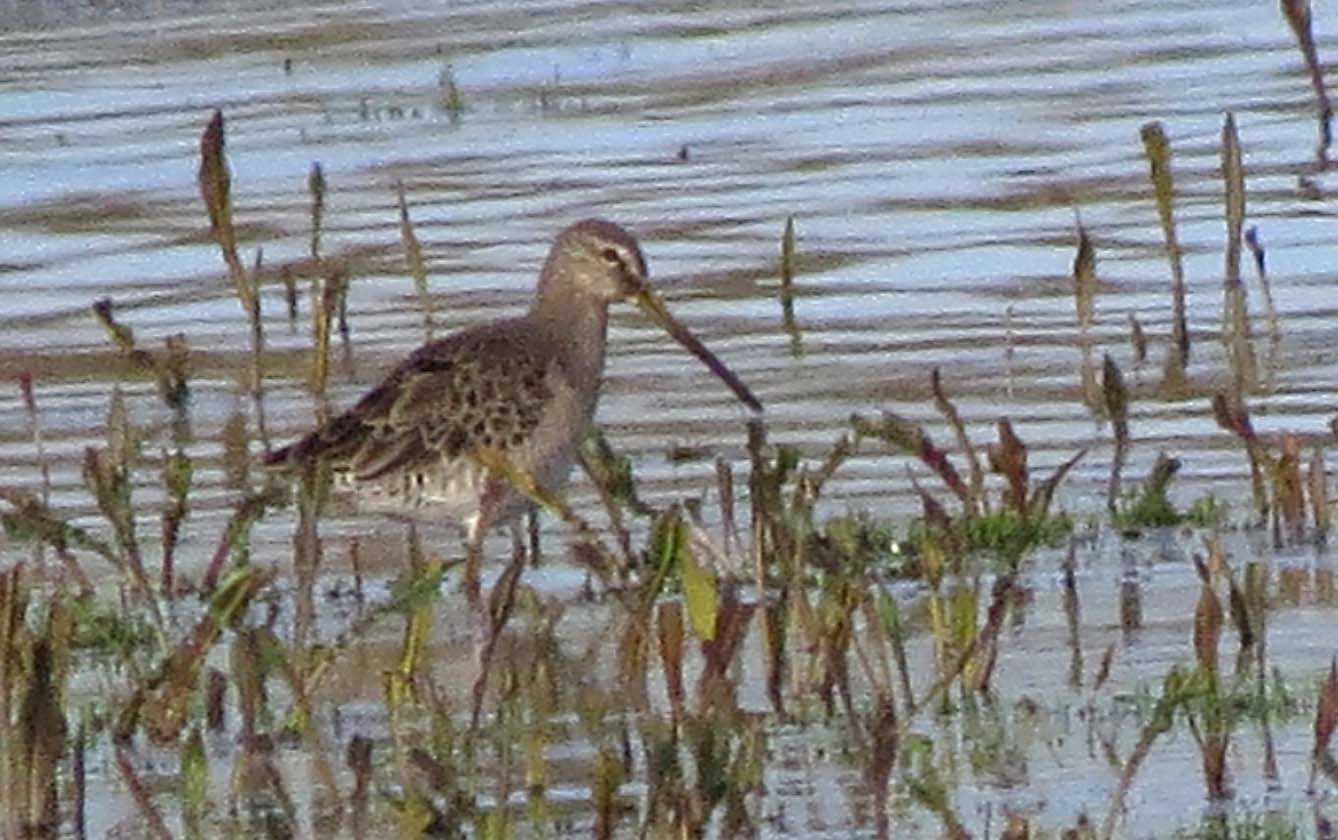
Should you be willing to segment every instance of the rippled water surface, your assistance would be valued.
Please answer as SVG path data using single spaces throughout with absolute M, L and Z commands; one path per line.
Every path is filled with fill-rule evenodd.
M 245 260 L 264 250 L 265 434 L 278 443 L 311 425 L 316 404 L 308 389 L 311 165 L 319 162 L 328 185 L 321 255 L 349 268 L 349 338 L 337 348 L 331 402 L 345 406 L 428 334 L 424 308 L 404 261 L 394 189 L 402 183 L 429 268 L 435 334 L 523 308 L 553 233 L 583 216 L 601 215 L 634 229 L 670 306 L 761 396 L 772 440 L 822 456 L 855 411 L 898 410 L 949 442 L 929 395 L 929 371 L 936 365 L 976 439 L 993 440 L 996 419 L 1008 415 L 1043 471 L 1090 444 L 1060 500 L 1081 517 L 1103 513 L 1111 434 L 1084 406 L 1071 272 L 1079 217 L 1097 246 L 1099 284 L 1091 359 L 1110 353 L 1133 387 L 1130 480 L 1139 480 L 1162 449 L 1184 461 L 1172 497 L 1182 505 L 1211 491 L 1244 517 L 1249 490 L 1245 453 L 1214 421 L 1208 398 L 1230 381 L 1219 332 L 1225 239 L 1218 143 L 1225 112 L 1238 122 L 1248 183 L 1247 221 L 1263 241 L 1282 334 L 1273 346 L 1257 321 L 1262 384 L 1249 401 L 1260 432 L 1296 431 L 1311 445 L 1330 446 L 1338 380 L 1337 253 L 1329 173 L 1317 166 L 1315 100 L 1294 38 L 1275 6 L 1205 0 L 1024 2 L 638 3 L 244 4 L 231 13 L 195 3 L 90 8 L 0 1 L 0 381 L 33 374 L 55 506 L 86 524 L 97 521 L 78 466 L 85 446 L 102 441 L 109 393 L 121 381 L 150 466 L 171 438 L 171 417 L 148 383 L 121 363 L 89 307 L 105 296 L 145 348 L 184 332 L 193 364 L 189 448 L 197 468 L 187 556 L 204 563 L 245 483 L 227 463 L 225 429 L 244 429 L 253 454 L 264 446 L 245 382 L 250 333 L 209 231 L 196 183 L 199 135 L 213 108 L 225 112 L 234 209 Z M 1005 727 L 1035 728 L 1012 775 L 959 768 L 957 806 L 976 836 L 999 832 L 1006 808 L 1068 826 L 1080 810 L 1102 815 L 1116 774 L 1089 745 L 1075 716 L 1082 692 L 1055 706 L 1067 661 L 1054 558 L 1038 557 L 1030 580 L 1032 620 L 1002 647 Z M 744 412 L 720 385 L 631 309 L 616 310 L 599 421 L 656 502 L 700 492 L 715 482 L 712 458 L 681 461 L 670 450 L 694 446 L 744 465 Z M 1110 642 L 1120 642 L 1114 680 L 1133 692 L 1192 655 L 1187 642 L 1197 581 L 1188 559 L 1198 539 L 1175 534 L 1131 546 L 1106 533 L 1077 549 L 1089 671 Z M 821 759 L 824 736 L 778 731 L 773 746 L 790 757 L 774 769 L 767 833 L 848 836 L 871 830 L 850 801 L 859 779 Z M 1169 270 L 1138 129 L 1160 119 L 1172 143 L 1193 352 L 1187 395 L 1169 400 L 1157 390 L 1170 330 Z M 1334 654 L 1330 559 L 1297 550 L 1273 558 L 1294 580 L 1271 631 L 1273 664 L 1309 688 Z M 920 509 L 906 476 L 920 466 L 867 444 L 828 486 L 827 511 L 866 510 L 902 526 Z M 1131 795 L 1130 836 L 1159 832 L 1204 810 L 1198 770 L 1191 743 L 1159 751 Z M 1270 789 L 1247 740 L 1231 756 L 1242 804 L 1303 795 L 1309 723 L 1280 734 L 1285 778 Z M 0 389 L 0 483 L 37 492 L 42 477 L 18 388 Z M 783 327 L 777 298 L 781 231 L 795 218 L 798 354 Z M 400 525 L 361 517 L 324 523 L 328 547 L 397 542 Z M 256 526 L 256 558 L 284 565 L 294 520 L 279 513 Z M 1132 580 L 1144 587 L 1143 632 L 1121 635 L 1116 594 Z M 135 825 L 134 808 L 108 772 L 97 807 L 114 824 Z M 346 685 L 332 702 L 356 710 L 379 696 L 379 685 Z M 572 645 L 598 645 L 601 617 L 573 618 Z M 1338 24 L 1320 8 L 1315 23 L 1321 58 L 1331 55 Z M 1238 561 L 1268 555 L 1267 539 L 1242 535 L 1230 544 Z M 557 592 L 580 584 L 560 563 L 534 581 Z M 1151 357 L 1139 365 L 1130 339 L 1131 315 L 1148 334 Z M 937 833 L 933 816 L 907 808 L 906 832 Z M 593 491 L 582 478 L 570 490 L 579 509 L 598 515 Z M 296 277 L 300 315 L 289 322 L 283 276 Z M 136 477 L 146 504 L 159 494 L 156 468 Z M 470 660 L 463 646 L 443 641 L 442 662 Z M 1252 267 L 1246 267 L 1253 312 L 1264 311 Z M 383 578 L 401 561 L 398 548 L 385 552 Z M 562 526 L 546 525 L 549 545 L 562 544 Z

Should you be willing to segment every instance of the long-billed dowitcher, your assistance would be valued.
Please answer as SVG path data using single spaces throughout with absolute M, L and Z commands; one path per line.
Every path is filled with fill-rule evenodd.
M 548 490 L 564 484 L 593 416 L 601 390 L 610 303 L 630 300 L 721 378 L 746 405 L 758 412 L 762 406 L 750 390 L 670 313 L 648 284 L 644 258 L 635 237 L 622 227 L 604 220 L 588 219 L 569 226 L 557 236 L 541 272 L 532 306 L 525 315 L 468 328 L 420 347 L 350 409 L 294 443 L 267 455 L 267 463 L 297 465 L 319 458 L 329 459 L 357 506 L 450 520 L 464 527 L 467 550 L 465 589 L 476 597 L 482 542 L 492 527 L 508 524 L 514 529 L 530 502 L 506 480 L 480 464 L 480 449 L 497 449 L 520 471 L 527 473 Z

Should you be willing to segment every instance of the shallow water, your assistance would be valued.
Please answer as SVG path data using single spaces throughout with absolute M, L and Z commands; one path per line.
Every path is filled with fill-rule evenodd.
M 328 184 L 322 254 L 352 266 L 349 347 L 337 351 L 330 398 L 345 405 L 427 334 L 399 241 L 394 186 L 402 181 L 429 267 L 437 333 L 523 307 L 552 233 L 582 216 L 603 215 L 635 229 L 671 306 L 762 398 L 772 439 L 821 456 L 854 411 L 898 410 L 950 441 L 930 402 L 928 370 L 937 366 L 976 440 L 992 440 L 995 419 L 1010 416 L 1040 470 L 1091 444 L 1060 500 L 1070 512 L 1102 513 L 1111 434 L 1083 406 L 1071 279 L 1077 213 L 1097 246 L 1100 285 L 1092 358 L 1110 352 L 1133 386 L 1131 480 L 1137 480 L 1163 448 L 1184 461 L 1172 498 L 1182 505 L 1211 491 L 1244 517 L 1249 493 L 1243 449 L 1214 423 L 1208 397 L 1229 382 L 1219 331 L 1224 230 L 1217 146 L 1224 112 L 1234 112 L 1245 151 L 1248 224 L 1258 226 L 1283 331 L 1277 348 L 1256 342 L 1266 376 L 1249 403 L 1261 432 L 1293 431 L 1327 447 L 1338 379 L 1331 175 L 1316 169 L 1314 101 L 1293 37 L 1275 8 L 1222 2 L 835 3 L 802 9 L 721 2 L 681 4 L 331 4 L 279 10 L 257 3 L 227 14 L 189 3 L 92 7 L 1 3 L 0 76 L 0 287 L 8 306 L 0 336 L 0 378 L 33 373 L 56 506 L 95 522 L 78 470 L 84 446 L 102 441 L 108 394 L 123 370 L 88 305 L 107 295 L 145 348 L 184 331 L 194 366 L 189 452 L 197 461 L 186 563 L 205 561 L 240 492 L 225 463 L 224 426 L 242 416 L 254 435 L 252 404 L 240 387 L 249 353 L 246 324 L 212 243 L 195 183 L 199 134 L 213 107 L 226 112 L 234 207 L 246 261 L 264 249 L 267 433 L 278 442 L 310 425 L 315 404 L 303 385 L 309 304 L 304 289 L 297 326 L 288 324 L 280 273 L 300 269 L 309 252 L 308 169 L 319 161 Z M 676 463 L 669 446 L 702 447 L 743 465 L 744 413 L 716 382 L 631 311 L 617 311 L 600 420 L 615 447 L 633 457 L 644 495 L 659 502 L 714 485 L 712 460 Z M 1149 631 L 1121 641 L 1119 684 L 1155 683 L 1170 663 L 1187 661 L 1195 538 L 1171 536 L 1172 556 L 1105 538 L 1079 549 L 1084 604 L 1114 604 L 1123 550 L 1139 557 Z M 1172 142 L 1193 351 L 1188 399 L 1166 400 L 1156 390 L 1170 329 L 1169 276 L 1138 127 L 1161 119 Z M 1113 779 L 1109 768 L 1036 745 L 1023 785 L 961 779 L 963 816 L 1021 801 L 1058 826 L 1084 807 L 1098 815 Z M 920 467 L 869 444 L 829 484 L 827 510 L 865 509 L 903 524 L 919 507 L 904 474 Z M 1006 697 L 1046 694 L 1063 679 L 1037 666 L 1065 642 L 1042 628 L 1064 619 L 1051 598 L 1056 563 L 1035 563 L 1033 621 L 1004 646 Z M 1273 618 L 1270 657 L 1290 677 L 1311 685 L 1334 650 L 1310 631 L 1333 618 L 1332 599 L 1303 600 Z M 13 388 L 0 396 L 0 483 L 36 491 L 41 481 L 23 404 Z M 144 381 L 126 384 L 133 419 L 146 435 L 139 499 L 157 499 L 157 453 L 169 440 L 171 418 Z M 1200 787 L 1159 788 L 1153 767 L 1129 831 L 1148 833 L 1204 807 Z M 803 353 L 793 356 L 776 300 L 780 237 L 788 215 L 798 230 L 797 312 Z M 274 515 L 256 527 L 256 556 L 285 564 L 293 519 Z M 329 553 L 339 557 L 353 537 L 388 529 L 374 519 L 326 522 Z M 816 762 L 819 779 L 793 796 L 807 807 L 829 808 L 827 789 L 849 787 L 829 763 Z M 1120 623 L 1095 607 L 1084 613 L 1089 663 L 1098 658 Z M 1132 313 L 1150 336 L 1152 357 L 1136 366 L 1127 326 Z M 819 821 L 836 836 L 867 831 L 841 808 Z M 1191 744 L 1177 745 L 1165 773 L 1197 772 Z M 393 575 L 403 549 L 396 534 L 378 564 L 372 573 Z M 1265 797 L 1256 772 L 1240 767 L 1242 800 Z M 1319 573 L 1330 563 L 1299 552 L 1276 560 Z M 1316 22 L 1321 58 L 1338 27 L 1320 9 Z M 571 499 L 594 516 L 593 492 L 578 480 Z M 446 79 L 458 86 L 464 110 L 444 107 Z M 129 804 L 112 791 L 103 805 L 128 820 Z M 560 590 L 572 582 L 559 571 L 534 582 Z M 1252 312 L 1263 309 L 1246 254 Z M 1270 551 L 1242 540 L 1239 560 Z

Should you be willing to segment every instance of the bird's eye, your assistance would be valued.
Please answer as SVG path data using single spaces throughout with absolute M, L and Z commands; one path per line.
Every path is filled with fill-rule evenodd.
M 623 260 L 617 250 L 611 247 L 605 247 L 600 252 L 600 257 L 605 261 L 612 265 L 619 266 L 623 265 Z

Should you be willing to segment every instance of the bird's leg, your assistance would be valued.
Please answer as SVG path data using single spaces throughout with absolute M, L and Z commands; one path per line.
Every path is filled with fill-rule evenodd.
M 488 532 L 496 523 L 496 515 L 509 487 L 506 479 L 490 473 L 485 479 L 479 496 L 477 511 L 468 523 L 466 565 L 462 588 L 471 606 L 478 609 L 482 604 L 481 593 L 481 574 L 484 544 Z
M 466 530 L 466 553 L 464 575 L 461 588 L 471 606 L 477 608 L 481 603 L 481 575 L 483 544 L 486 538 L 487 530 L 484 518 L 481 514 L 472 520 Z
M 524 534 L 520 520 L 516 518 L 510 521 L 509 530 L 512 537 L 513 552 L 511 561 L 498 578 L 490 597 L 487 621 L 487 636 L 478 653 L 479 663 L 479 673 L 472 690 L 471 732 L 476 731 L 479 725 L 489 677 L 493 665 L 496 646 L 513 612 L 519 580 L 524 568 L 526 557 Z
M 532 556 L 532 543 L 527 547 L 525 534 L 522 530 L 520 518 L 511 521 L 509 528 L 512 544 L 512 564 L 522 565 L 528 556 Z M 533 522 L 533 518 L 531 513 L 529 521 Z M 533 527 L 529 532 L 533 535 Z
M 528 554 L 531 566 L 537 567 L 541 563 L 540 542 L 540 533 L 539 512 L 537 507 L 531 506 L 527 512 L 526 518 L 528 534 Z

